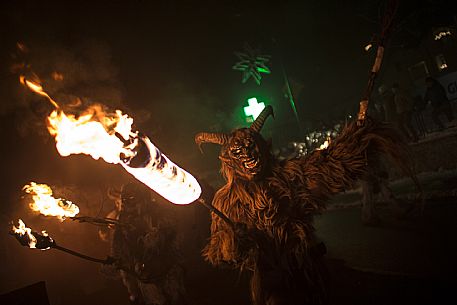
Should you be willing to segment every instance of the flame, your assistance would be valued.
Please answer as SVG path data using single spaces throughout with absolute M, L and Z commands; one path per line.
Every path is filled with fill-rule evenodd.
M 20 219 L 18 221 L 18 228 L 13 224 L 12 228 L 12 232 L 21 244 L 30 248 L 37 248 L 41 250 L 45 250 L 49 249 L 51 244 L 55 241 L 48 235 L 46 231 L 42 231 L 41 234 L 36 232 L 32 232 L 31 228 L 26 227 L 25 223 Z M 36 236 L 40 239 L 39 241 Z
M 44 91 L 42 86 L 39 83 L 31 81 L 26 79 L 25 76 L 21 75 L 19 78 L 21 83 L 27 86 L 28 88 L 36 93 L 46 97 L 53 105 L 54 107 L 59 108 L 59 105 Z
M 62 111 L 57 110 L 52 112 L 48 119 L 49 124 L 48 129 L 51 135 L 55 137 L 56 145 L 59 155 L 68 156 L 72 154 L 86 154 L 97 160 L 101 158 L 108 163 L 121 164 L 129 173 L 168 200 L 176 204 L 188 204 L 198 199 L 201 193 L 201 189 L 196 179 L 187 172 L 177 166 L 158 150 L 146 136 L 139 137 L 138 133 L 132 132 L 133 119 L 119 110 L 113 115 L 108 115 L 104 113 L 100 106 L 93 106 L 77 118 L 72 115 L 67 115 Z M 146 158 L 140 167 L 134 167 L 130 161 L 137 157 L 141 142 L 147 149 Z
M 113 113 L 106 113 L 100 105 L 91 106 L 79 116 L 67 114 L 59 108 L 57 103 L 44 91 L 41 85 L 27 80 L 23 76 L 19 79 L 33 91 L 48 98 L 56 108 L 48 117 L 48 130 L 55 139 L 57 149 L 60 155 L 67 156 L 74 154 L 86 154 L 97 160 L 100 158 L 109 163 L 122 165 L 126 171 L 168 200 L 176 204 L 188 204 L 198 199 L 201 193 L 201 188 L 196 179 L 190 174 L 173 163 L 155 147 L 148 138 L 132 131 L 133 119 L 118 109 Z M 140 165 L 135 161 L 142 158 Z
M 58 81 L 62 81 L 64 78 L 63 74 L 60 73 L 56 71 L 54 71 L 51 75 L 54 80 Z
M 51 135 L 55 137 L 56 145 L 59 154 L 63 156 L 68 156 L 72 154 L 84 154 L 89 155 L 96 160 L 100 158 L 109 163 L 116 164 L 121 162 L 120 156 L 132 157 L 135 155 L 130 148 L 130 146 L 126 146 L 116 134 L 120 135 L 124 140 L 128 140 L 131 135 L 135 136 L 131 131 L 131 127 L 133 123 L 132 119 L 118 110 L 111 116 L 105 115 L 100 106 L 92 106 L 78 117 L 66 114 L 62 111 L 58 110 L 53 111 L 48 118 L 48 129 Z
M 28 240 L 28 246 L 31 248 L 36 248 L 37 239 L 35 237 L 32 233 L 30 228 L 26 227 L 25 223 L 20 219 L 18 220 L 19 226 L 15 228 L 14 224 L 12 228 L 13 233 L 20 236 L 27 240 Z
M 20 42 L 17 42 L 16 45 L 17 49 L 22 52 L 25 53 L 29 52 L 28 51 L 28 48 L 27 47 L 24 43 Z
M 120 163 L 124 168 L 137 179 L 145 184 L 163 197 L 176 204 L 188 204 L 198 199 L 201 193 L 201 188 L 197 180 L 190 174 L 172 162 L 153 145 L 149 138 L 144 136 L 139 139 L 144 144 L 148 152 L 148 157 L 144 165 L 140 167 L 133 167 L 128 163 Z
M 31 209 L 38 212 L 43 215 L 48 216 L 55 216 L 62 220 L 63 220 L 67 217 L 73 217 L 79 213 L 79 207 L 71 202 L 65 199 L 58 198 L 54 198 L 52 190 L 48 185 L 44 184 L 38 184 L 34 182 L 30 182 L 30 184 L 24 186 L 23 189 L 26 192 L 32 195 L 33 203 L 32 201 L 29 205 Z

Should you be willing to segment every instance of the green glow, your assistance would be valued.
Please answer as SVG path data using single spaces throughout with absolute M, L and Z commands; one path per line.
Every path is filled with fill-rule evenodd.
M 262 102 L 258 103 L 257 98 L 253 97 L 254 98 L 249 98 L 248 101 L 249 106 L 245 106 L 244 108 L 244 112 L 246 117 L 252 116 L 253 120 L 255 120 L 259 115 L 265 107 L 265 104 Z

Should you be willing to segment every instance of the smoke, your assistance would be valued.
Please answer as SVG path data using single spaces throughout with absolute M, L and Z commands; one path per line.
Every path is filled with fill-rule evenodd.
M 27 79 L 38 81 L 49 95 L 64 109 L 72 108 L 76 110 L 85 108 L 93 103 L 100 103 L 114 109 L 122 106 L 123 89 L 118 79 L 118 71 L 112 60 L 110 49 L 107 45 L 97 41 L 87 41 L 71 47 L 48 43 L 44 45 L 39 43 L 27 45 L 19 42 L 16 50 L 12 56 L 11 71 L 17 82 L 11 89 L 12 95 L 11 104 L 2 106 L 2 113 L 11 112 L 16 113 L 15 125 L 20 135 L 24 136 L 31 132 L 36 131 L 40 134 L 46 134 L 45 119 L 52 109 L 51 105 L 42 97 L 30 91 L 24 86 L 20 85 L 18 79 L 19 75 L 24 75 Z
M 15 115 L 14 123 L 16 130 L 21 137 L 40 135 L 43 140 L 54 142 L 47 131 L 46 119 L 53 108 L 45 98 L 31 91 L 18 81 L 19 75 L 25 75 L 27 79 L 38 81 L 46 92 L 67 112 L 80 113 L 90 105 L 97 104 L 105 105 L 107 111 L 120 109 L 134 118 L 135 128 L 148 136 L 172 160 L 193 173 L 196 168 L 207 167 L 213 170 L 218 167 L 218 160 L 211 154 L 213 163 L 206 162 L 207 157 L 202 157 L 193 140 L 196 133 L 203 131 L 228 132 L 239 124 L 234 122 L 234 117 L 211 88 L 201 83 L 191 71 L 172 71 L 167 77 L 159 71 L 146 75 L 136 74 L 136 65 L 122 66 L 123 76 L 113 59 L 110 47 L 102 42 L 91 40 L 69 46 L 55 43 L 25 43 L 26 49 L 18 46 L 11 64 L 16 90 L 11 90 L 14 96 L 12 105 Z M 131 82 L 125 83 L 137 92 L 128 92 L 119 79 L 134 76 Z M 159 78 L 157 82 L 148 86 L 153 78 Z
M 192 162 L 193 158 L 201 159 L 200 153 L 197 148 L 194 142 L 194 137 L 198 132 L 205 131 L 227 131 L 227 126 L 232 127 L 230 123 L 230 116 L 221 109 L 221 104 L 217 97 L 205 88 L 194 85 L 190 78 L 185 78 L 182 80 L 174 80 L 167 83 L 161 90 L 160 97 L 152 104 L 144 106 L 150 113 L 150 117 L 148 121 L 139 128 L 147 130 L 150 137 L 166 154 L 170 152 L 170 157 L 180 163 L 181 160 L 185 162 Z

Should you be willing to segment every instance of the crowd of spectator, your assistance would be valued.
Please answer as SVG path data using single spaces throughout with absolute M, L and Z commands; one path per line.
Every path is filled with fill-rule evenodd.
M 435 79 L 431 77 L 427 77 L 425 81 L 426 90 L 424 96 L 417 96 L 413 97 L 397 83 L 393 83 L 390 87 L 383 84 L 378 87 L 377 94 L 370 103 L 369 114 L 373 118 L 390 123 L 398 128 L 408 142 L 412 143 L 416 143 L 428 134 L 441 131 L 452 125 L 455 120 L 454 112 L 452 102 L 448 99 L 444 87 Z M 322 147 L 329 141 L 337 136 L 351 115 L 342 120 L 333 122 L 329 124 L 321 123 L 318 128 L 305 134 L 304 138 L 296 142 L 292 142 L 276 151 L 277 155 L 283 158 L 299 157 Z M 444 117 L 447 122 L 442 122 Z

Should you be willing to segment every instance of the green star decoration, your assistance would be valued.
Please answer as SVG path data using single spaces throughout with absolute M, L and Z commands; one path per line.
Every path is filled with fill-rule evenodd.
M 267 74 L 271 73 L 270 69 L 266 66 L 270 59 L 270 55 L 260 55 L 258 51 L 251 48 L 250 46 L 246 45 L 244 53 L 240 52 L 235 52 L 235 55 L 239 58 L 239 62 L 238 62 L 231 68 L 234 70 L 240 71 L 243 73 L 242 78 L 242 83 L 245 83 L 252 77 L 259 86 L 262 78 L 261 73 Z

